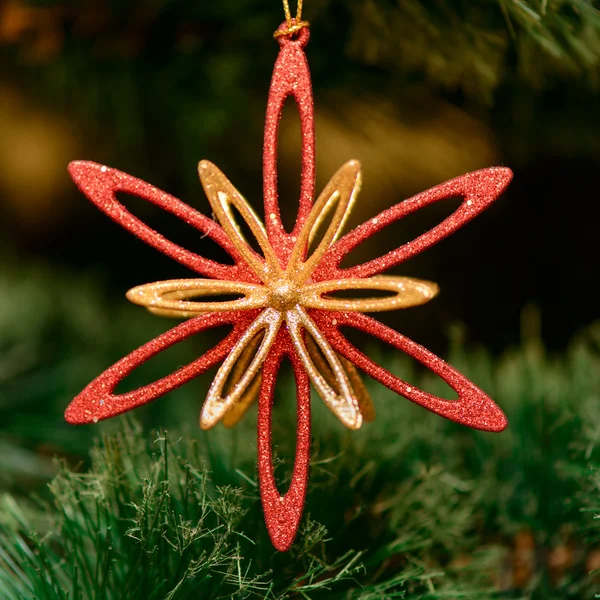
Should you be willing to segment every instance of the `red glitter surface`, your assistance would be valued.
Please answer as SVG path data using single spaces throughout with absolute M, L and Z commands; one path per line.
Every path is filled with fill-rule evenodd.
M 213 313 L 193 318 L 175 327 L 137 349 L 113 365 L 88 385 L 71 403 L 65 413 L 65 419 L 70 423 L 77 425 L 95 422 L 115 416 L 147 403 L 175 389 L 201 374 L 224 359 L 256 315 L 257 311 Z M 190 364 L 163 378 L 133 391 L 121 394 L 113 394 L 117 385 L 142 364 L 154 356 L 189 337 L 218 326 L 234 324 L 234 328 L 225 339 Z
M 505 190 L 512 177 L 510 169 L 490 168 L 456 178 L 391 207 L 344 236 L 331 245 L 311 275 L 312 282 L 371 277 L 405 261 L 437 243 L 464 225 L 486 208 Z M 313 100 L 309 70 L 304 51 L 310 32 L 305 28 L 295 34 L 279 37 L 280 51 L 274 68 L 267 109 L 263 157 L 265 222 L 268 239 L 282 268 L 286 268 L 295 241 L 306 221 L 314 200 L 315 174 L 315 142 Z M 437 414 L 467 426 L 488 431 L 502 431 L 507 423 L 505 415 L 485 393 L 448 364 L 421 346 L 364 314 L 355 312 L 335 312 L 314 309 L 308 312 L 333 349 L 373 378 L 415 403 Z M 310 391 L 309 378 L 285 325 L 283 324 L 262 366 L 262 380 L 258 404 L 258 465 L 261 496 L 268 532 L 277 550 L 288 550 L 295 537 L 303 511 L 309 474 L 310 442 Z M 91 423 L 117 415 L 162 396 L 224 360 L 260 313 L 260 309 L 202 314 L 192 318 L 144 345 L 116 363 L 87 386 L 73 401 L 64 414 L 68 422 L 76 424 Z M 220 225 L 177 199 L 142 181 L 114 169 L 88 162 L 73 162 L 68 169 L 80 190 L 107 215 L 143 241 L 204 277 L 220 280 L 259 283 L 257 275 L 245 261 Z M 292 481 L 286 493 L 281 495 L 274 478 L 271 443 L 273 395 L 281 360 L 287 357 L 292 363 L 297 391 L 297 423 L 296 454 Z M 298 216 L 292 232 L 286 232 L 280 218 L 277 184 L 277 135 L 284 102 L 290 94 L 295 99 L 301 120 L 302 168 Z M 376 259 L 348 268 L 340 268 L 341 262 L 348 253 L 382 229 L 435 202 L 458 196 L 464 201 L 448 218 L 419 237 Z M 411 386 L 372 361 L 346 339 L 339 327 L 350 327 L 367 333 L 412 357 L 448 383 L 458 393 L 458 401 L 445 400 Z M 225 339 L 192 363 L 159 380 L 128 393 L 114 394 L 116 386 L 142 363 L 184 339 L 220 325 L 231 325 L 232 329 Z M 234 265 L 227 265 L 206 259 L 173 243 L 132 215 L 116 197 L 119 192 L 135 195 L 178 217 L 217 243 L 233 258 Z M 283 22 L 279 30 L 284 31 L 288 24 Z
M 336 313 L 314 310 L 311 314 L 334 349 L 370 376 L 394 391 L 415 403 L 439 415 L 466 426 L 490 432 L 500 432 L 506 428 L 507 420 L 503 412 L 486 394 L 450 365 L 425 348 L 379 322 L 361 313 L 353 312 Z M 341 326 L 347 326 L 370 334 L 415 359 L 442 379 L 458 393 L 458 400 L 448 400 L 432 395 L 406 383 L 370 359 L 347 340 L 339 330 Z
M 89 161 L 75 161 L 69 164 L 69 173 L 81 192 L 103 212 L 127 230 L 151 246 L 197 273 L 209 278 L 248 281 L 257 281 L 256 277 L 239 254 L 219 224 L 172 196 L 143 181 L 115 169 Z M 200 256 L 168 240 L 133 215 L 116 197 L 119 192 L 136 196 L 153 204 L 179 218 L 219 244 L 235 261 L 235 265 L 220 264 Z
M 295 241 L 307 218 L 314 201 L 315 185 L 315 140 L 314 107 L 310 74 L 304 48 L 308 42 L 310 33 L 307 27 L 297 33 L 297 38 L 279 37 L 280 52 L 274 67 L 267 107 L 263 151 L 263 187 L 265 214 L 265 223 L 270 242 L 277 253 L 282 266 L 286 265 Z M 293 231 L 287 235 L 282 224 L 279 209 L 277 166 L 278 132 L 284 104 L 289 95 L 295 99 L 299 112 L 301 128 L 301 181 L 298 213 Z M 285 21 L 278 30 L 285 30 L 289 26 Z
M 505 191 L 512 179 L 512 172 L 509 168 L 493 167 L 460 176 L 403 201 L 385 210 L 348 233 L 330 247 L 313 274 L 313 279 L 316 281 L 355 277 L 367 277 L 379 274 L 413 257 L 447 237 L 474 218 L 492 203 Z M 377 232 L 422 208 L 439 201 L 454 197 L 462 197 L 463 201 L 455 211 L 442 222 L 425 233 L 378 258 L 347 269 L 339 269 L 340 262 L 351 251 Z
M 313 205 L 315 192 L 315 144 L 314 107 L 310 74 L 304 50 L 310 35 L 308 28 L 304 28 L 295 36 L 278 38 L 280 51 L 274 67 L 267 107 L 263 151 L 263 187 L 265 216 L 264 220 L 269 239 L 282 267 L 286 266 L 295 242 Z M 287 331 L 282 330 L 263 367 L 263 380 L 259 397 L 258 420 L 258 467 L 261 497 L 267 528 L 274 547 L 284 552 L 290 548 L 296 535 L 303 510 L 308 482 L 310 453 L 310 387 L 308 377 L 292 345 Z M 289 356 L 293 367 L 297 390 L 297 438 L 293 477 L 288 492 L 281 497 L 274 480 L 271 445 L 272 441 L 271 428 L 273 395 L 277 373 L 284 355 Z M 293 231 L 287 234 L 281 221 L 279 207 L 277 167 L 278 132 L 284 104 L 288 96 L 294 97 L 299 112 L 301 128 L 301 181 L 298 213 Z M 279 30 L 284 29 L 289 25 L 284 21 Z
M 278 337 L 265 362 L 263 369 L 262 385 L 259 398 L 258 415 L 258 468 L 261 498 L 267 527 L 272 543 L 277 550 L 286 551 L 291 547 L 296 534 L 303 511 L 308 481 L 311 439 L 310 386 L 308 377 L 286 331 L 280 330 Z M 289 357 L 294 371 L 297 393 L 297 429 L 296 452 L 292 480 L 288 490 L 284 496 L 280 495 L 274 478 L 272 458 L 272 437 L 271 430 L 273 397 L 278 372 L 282 361 L 285 356 Z

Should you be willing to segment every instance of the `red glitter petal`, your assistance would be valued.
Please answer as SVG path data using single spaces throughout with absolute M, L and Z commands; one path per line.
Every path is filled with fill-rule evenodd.
M 308 481 L 311 439 L 310 404 L 310 388 L 309 379 L 286 331 L 282 329 L 265 362 L 262 373 L 262 384 L 259 398 L 258 417 L 258 467 L 261 497 L 267 528 L 274 547 L 280 551 L 288 551 L 295 538 L 303 511 Z M 273 472 L 271 440 L 272 436 L 271 425 L 274 392 L 277 376 L 284 355 L 289 357 L 294 371 L 297 393 L 297 426 L 296 453 L 292 481 L 286 494 L 282 497 L 278 491 Z
M 321 329 L 325 333 L 333 348 L 369 375 L 397 393 L 435 413 L 458 423 L 477 429 L 493 432 L 503 431 L 507 426 L 507 419 L 502 411 L 489 396 L 450 365 L 425 348 L 374 319 L 363 314 L 353 312 L 345 313 L 333 313 L 314 310 L 311 314 Z M 368 333 L 404 352 L 422 364 L 436 374 L 455 390 L 459 396 L 457 400 L 447 400 L 425 392 L 408 384 L 371 360 L 347 340 L 339 330 L 339 326 L 349 326 Z
M 439 242 L 466 224 L 494 202 L 505 190 L 512 179 L 512 172 L 509 168 L 494 167 L 466 174 L 441 184 L 404 201 L 384 211 L 347 234 L 335 243 L 327 252 L 312 277 L 316 281 L 342 278 L 369 277 L 381 273 L 407 260 Z M 463 197 L 463 202 L 453 213 L 439 224 L 413 240 L 378 258 L 350 268 L 340 269 L 339 266 L 344 257 L 355 248 L 383 228 L 428 205 L 453 197 Z
M 270 241 L 282 265 L 286 265 L 294 244 L 292 237 L 298 236 L 314 202 L 315 178 L 315 148 L 314 107 L 310 74 L 307 60 L 303 50 L 309 39 L 309 29 L 303 28 L 296 39 L 285 37 L 277 38 L 281 48 L 274 67 L 267 106 L 263 152 L 263 184 L 266 227 Z M 302 163 L 299 208 L 295 225 L 291 235 L 285 232 L 280 216 L 278 196 L 277 158 L 279 125 L 285 100 L 289 96 L 294 96 L 299 112 L 301 125 L 301 159 Z M 283 23 L 279 28 L 286 28 L 288 23 Z
M 98 208 L 123 227 L 151 246 L 194 271 L 210 278 L 231 280 L 256 281 L 256 278 L 239 254 L 220 225 L 179 200 L 145 182 L 117 170 L 93 162 L 83 161 L 75 161 L 69 164 L 69 173 L 78 187 Z M 236 265 L 225 265 L 204 258 L 170 241 L 144 223 L 127 210 L 116 198 L 118 192 L 134 195 L 143 199 L 178 217 L 217 243 L 233 257 Z
M 242 314 L 233 312 L 223 313 L 212 313 L 193 318 L 177 326 L 140 347 L 113 365 L 88 385 L 71 403 L 65 411 L 65 420 L 72 424 L 87 424 L 115 416 L 147 403 L 173 390 L 191 380 L 222 360 L 235 344 L 251 320 L 256 317 L 257 311 Z M 117 385 L 139 366 L 154 356 L 183 340 L 202 331 L 227 324 L 235 324 L 234 328 L 225 339 L 190 364 L 159 380 L 130 392 L 116 395 L 112 393 Z

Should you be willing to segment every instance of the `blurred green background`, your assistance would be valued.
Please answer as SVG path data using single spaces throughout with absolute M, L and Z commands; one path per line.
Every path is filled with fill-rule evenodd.
M 57 470 L 51 458 L 58 453 L 74 465 L 86 459 L 91 437 L 105 426 L 77 429 L 63 423 L 62 410 L 82 387 L 116 360 L 173 325 L 126 303 L 124 291 L 143 282 L 189 276 L 183 268 L 147 247 L 101 214 L 75 188 L 65 170 L 70 159 L 92 159 L 138 176 L 206 212 L 209 208 L 197 179 L 196 164 L 203 157 L 215 162 L 260 211 L 262 129 L 271 70 L 278 48 L 271 35 L 283 16 L 280 0 L 236 0 L 40 1 L 5 0 L 0 8 L 0 488 L 21 494 L 37 491 Z M 382 320 L 446 357 L 450 339 L 471 349 L 466 368 L 483 352 L 491 363 L 524 341 L 545 357 L 543 346 L 562 360 L 576 335 L 586 337 L 598 313 L 594 282 L 598 267 L 598 174 L 600 170 L 600 13 L 597 1 L 506 0 L 468 1 L 305 0 L 304 17 L 312 23 L 308 52 L 316 104 L 318 190 L 343 162 L 354 157 L 363 163 L 364 184 L 351 227 L 404 198 L 464 172 L 493 165 L 511 166 L 516 177 L 507 194 L 466 228 L 397 271 L 440 283 L 442 294 L 423 308 L 383 316 Z M 145 426 L 195 424 L 209 375 L 136 412 Z M 280 193 L 285 222 L 293 221 L 299 182 L 299 127 L 292 105 L 285 109 L 280 135 Z M 450 214 L 455 205 L 451 200 L 410 217 L 365 249 L 359 259 L 369 258 L 412 238 Z M 189 228 L 130 197 L 126 206 L 169 238 L 208 256 L 213 250 Z M 212 340 L 203 338 L 179 346 L 132 377 L 130 387 L 166 374 L 207 348 Z M 524 425 L 513 435 L 527 437 L 526 420 L 515 403 L 509 416 Z M 565 444 L 565 460 L 582 434 L 576 427 Z M 585 349 L 590 362 L 597 360 L 597 335 Z M 569 395 L 564 418 L 573 417 L 578 398 Z M 426 423 L 435 418 L 423 411 L 413 411 L 415 422 Z M 548 422 L 537 440 L 541 445 L 553 425 Z M 538 378 L 554 369 L 550 364 L 536 371 Z M 547 458 L 537 451 L 534 466 Z M 585 393 L 597 400 L 592 383 Z M 517 526 L 504 531 L 516 536 Z

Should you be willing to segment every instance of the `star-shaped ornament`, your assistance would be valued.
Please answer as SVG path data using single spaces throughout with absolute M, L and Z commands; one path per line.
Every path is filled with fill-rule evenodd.
M 372 403 L 359 374 L 360 370 L 410 400 L 442 416 L 476 429 L 499 432 L 507 426 L 504 414 L 484 392 L 431 352 L 365 314 L 417 306 L 431 300 L 438 292 L 437 284 L 417 279 L 382 274 L 451 234 L 486 208 L 505 190 L 513 175 L 508 168 L 492 168 L 461 176 L 391 207 L 345 235 L 341 234 L 360 190 L 361 178 L 360 163 L 352 160 L 341 167 L 314 202 L 314 125 L 312 91 L 304 50 L 309 34 L 307 28 L 277 37 L 281 48 L 274 70 L 267 112 L 264 151 L 264 223 L 219 169 L 208 161 L 199 162 L 199 176 L 218 224 L 187 205 L 148 184 L 116 170 L 91 162 L 73 162 L 68 170 L 83 193 L 114 220 L 152 246 L 202 277 L 164 281 L 138 286 L 126 293 L 129 300 L 159 315 L 184 319 L 183 323 L 142 346 L 104 372 L 76 397 L 66 411 L 66 420 L 75 424 L 95 422 L 120 414 L 165 394 L 220 363 L 201 411 L 200 426 L 206 430 L 221 421 L 232 427 L 258 397 L 258 460 L 260 487 L 268 531 L 277 550 L 290 548 L 299 525 L 305 499 L 310 455 L 310 384 L 344 425 L 353 430 L 375 417 Z M 302 130 L 302 179 L 298 216 L 292 232 L 286 232 L 280 220 L 277 187 L 277 132 L 284 101 L 291 94 L 299 107 Z M 278 369 L 286 356 L 292 364 L 297 390 L 297 441 L 293 477 L 287 493 L 281 495 L 274 480 L 271 443 L 271 412 Z M 434 202 L 459 196 L 464 200 L 455 212 L 423 235 L 374 260 L 348 268 L 339 268 L 345 256 L 379 230 Z M 458 400 L 449 401 L 409 385 L 380 366 L 349 342 L 340 329 L 354 327 L 409 355 L 438 375 L 458 393 Z M 218 263 L 195 254 L 164 238 L 129 212 L 116 198 L 117 193 L 134 194 L 177 216 L 220 245 L 232 258 L 233 264 Z M 114 394 L 117 385 L 142 363 L 184 339 L 220 325 L 231 325 L 229 335 L 201 357 L 162 379 L 128 393 Z M 360 297 L 339 297 L 335 292 L 351 290 Z M 368 292 L 386 293 L 372 298 Z M 218 301 L 219 296 L 236 297 Z

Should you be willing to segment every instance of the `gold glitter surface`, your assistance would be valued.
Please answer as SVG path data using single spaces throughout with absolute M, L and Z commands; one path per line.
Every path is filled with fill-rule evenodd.
M 201 181 L 212 209 L 223 228 L 238 251 L 264 283 L 280 276 L 282 271 L 275 253 L 272 248 L 263 225 L 254 211 L 219 169 L 209 161 L 201 161 L 198 168 Z M 250 229 L 264 254 L 264 259 L 258 255 L 245 241 L 231 211 L 231 207 L 235 207 Z
M 262 379 L 261 373 L 259 371 L 238 402 L 235 403 L 226 413 L 223 418 L 223 424 L 230 428 L 235 426 L 243 417 L 258 396 L 260 390 Z M 264 336 L 264 332 L 261 332 L 251 340 L 241 354 L 234 366 L 231 373 L 231 380 L 227 390 L 228 394 L 238 384 L 241 378 L 250 365 Z
M 200 425 L 202 429 L 209 429 L 222 419 L 225 413 L 241 399 L 249 386 L 255 378 L 274 342 L 283 320 L 282 313 L 272 308 L 267 308 L 255 319 L 235 345 L 219 369 L 209 389 L 200 417 Z M 265 332 L 264 338 L 246 370 L 229 393 L 223 396 L 223 391 L 235 368 L 237 362 L 243 352 L 256 336 L 263 331 Z
M 336 172 L 315 203 L 298 237 L 288 264 L 287 272 L 294 276 L 299 283 L 303 283 L 310 275 L 314 269 L 320 262 L 326 251 L 340 234 L 344 224 L 348 219 L 361 184 L 360 165 L 357 161 L 349 161 Z M 311 238 L 315 239 L 323 221 L 336 203 L 337 203 L 333 217 L 325 233 L 313 253 L 306 261 L 302 263 L 302 258 L 307 244 Z
M 338 355 L 338 359 L 346 373 L 347 377 L 357 401 L 364 421 L 370 422 L 375 419 L 375 410 L 370 395 L 355 366 L 342 356 Z M 223 424 L 229 428 L 234 427 L 242 418 L 258 397 L 262 378 L 259 372 L 239 401 L 233 405 L 223 417 Z M 316 368 L 330 386 L 336 386 L 336 380 L 329 364 L 320 351 L 317 345 L 311 336 L 307 335 L 305 341 L 306 347 L 309 355 Z M 248 367 L 262 338 L 259 333 L 248 345 L 242 353 L 232 370 L 231 381 L 229 385 L 229 391 L 234 387 Z
M 284 322 L 294 347 L 313 385 L 329 409 L 350 429 L 359 429 L 363 421 L 374 418 L 372 404 L 355 368 L 335 352 L 306 310 L 371 312 L 392 310 L 420 305 L 432 299 L 438 292 L 437 284 L 408 277 L 383 276 L 343 278 L 313 282 L 311 275 L 340 234 L 349 216 L 361 185 L 360 163 L 352 160 L 341 167 L 326 186 L 309 213 L 297 237 L 286 265 L 280 264 L 262 223 L 246 201 L 218 168 L 207 160 L 199 163 L 199 175 L 214 213 L 236 250 L 260 279 L 258 284 L 216 279 L 187 279 L 164 281 L 135 287 L 127 293 L 128 299 L 157 314 L 173 317 L 188 318 L 211 312 L 263 309 L 234 346 L 215 376 L 202 409 L 200 423 L 203 430 L 212 427 L 223 418 L 230 427 L 240 419 L 256 397 L 260 384 L 260 370 Z M 245 223 L 261 248 L 261 256 L 248 244 L 234 215 L 234 209 Z M 368 290 L 391 293 L 383 297 L 332 297 L 333 292 L 354 291 L 368 294 Z M 195 298 L 238 295 L 235 299 L 199 301 Z M 316 247 L 307 258 L 305 252 L 309 245 Z M 323 225 L 330 214 L 330 222 L 322 234 Z
M 202 279 L 182 279 L 164 281 L 138 286 L 128 291 L 126 296 L 132 303 L 144 306 L 154 313 L 164 316 L 182 317 L 187 318 L 206 312 L 244 310 L 258 308 L 265 306 L 266 300 L 266 289 L 262 286 L 234 281 L 229 281 Z M 241 294 L 245 297 L 238 300 L 225 301 L 197 302 L 186 300 L 189 298 L 218 295 Z
M 340 420 L 347 427 L 351 429 L 359 429 L 363 423 L 357 399 L 354 394 L 350 383 L 337 355 L 333 350 L 324 335 L 301 307 L 297 305 L 295 309 L 286 313 L 286 320 L 289 332 L 296 351 L 312 383 L 327 406 Z M 307 331 L 320 349 L 333 374 L 338 392 L 329 385 L 325 377 L 319 372 L 307 350 L 303 340 L 303 330 Z
M 358 402 L 359 408 L 364 421 L 371 422 L 375 420 L 375 409 L 368 391 L 362 380 L 362 379 L 354 364 L 339 354 L 337 356 L 344 370 Z M 311 336 L 306 336 L 305 342 L 307 350 L 315 366 L 325 379 L 330 386 L 335 386 L 336 382 L 335 377 L 327 361 L 321 353 L 318 346 Z

